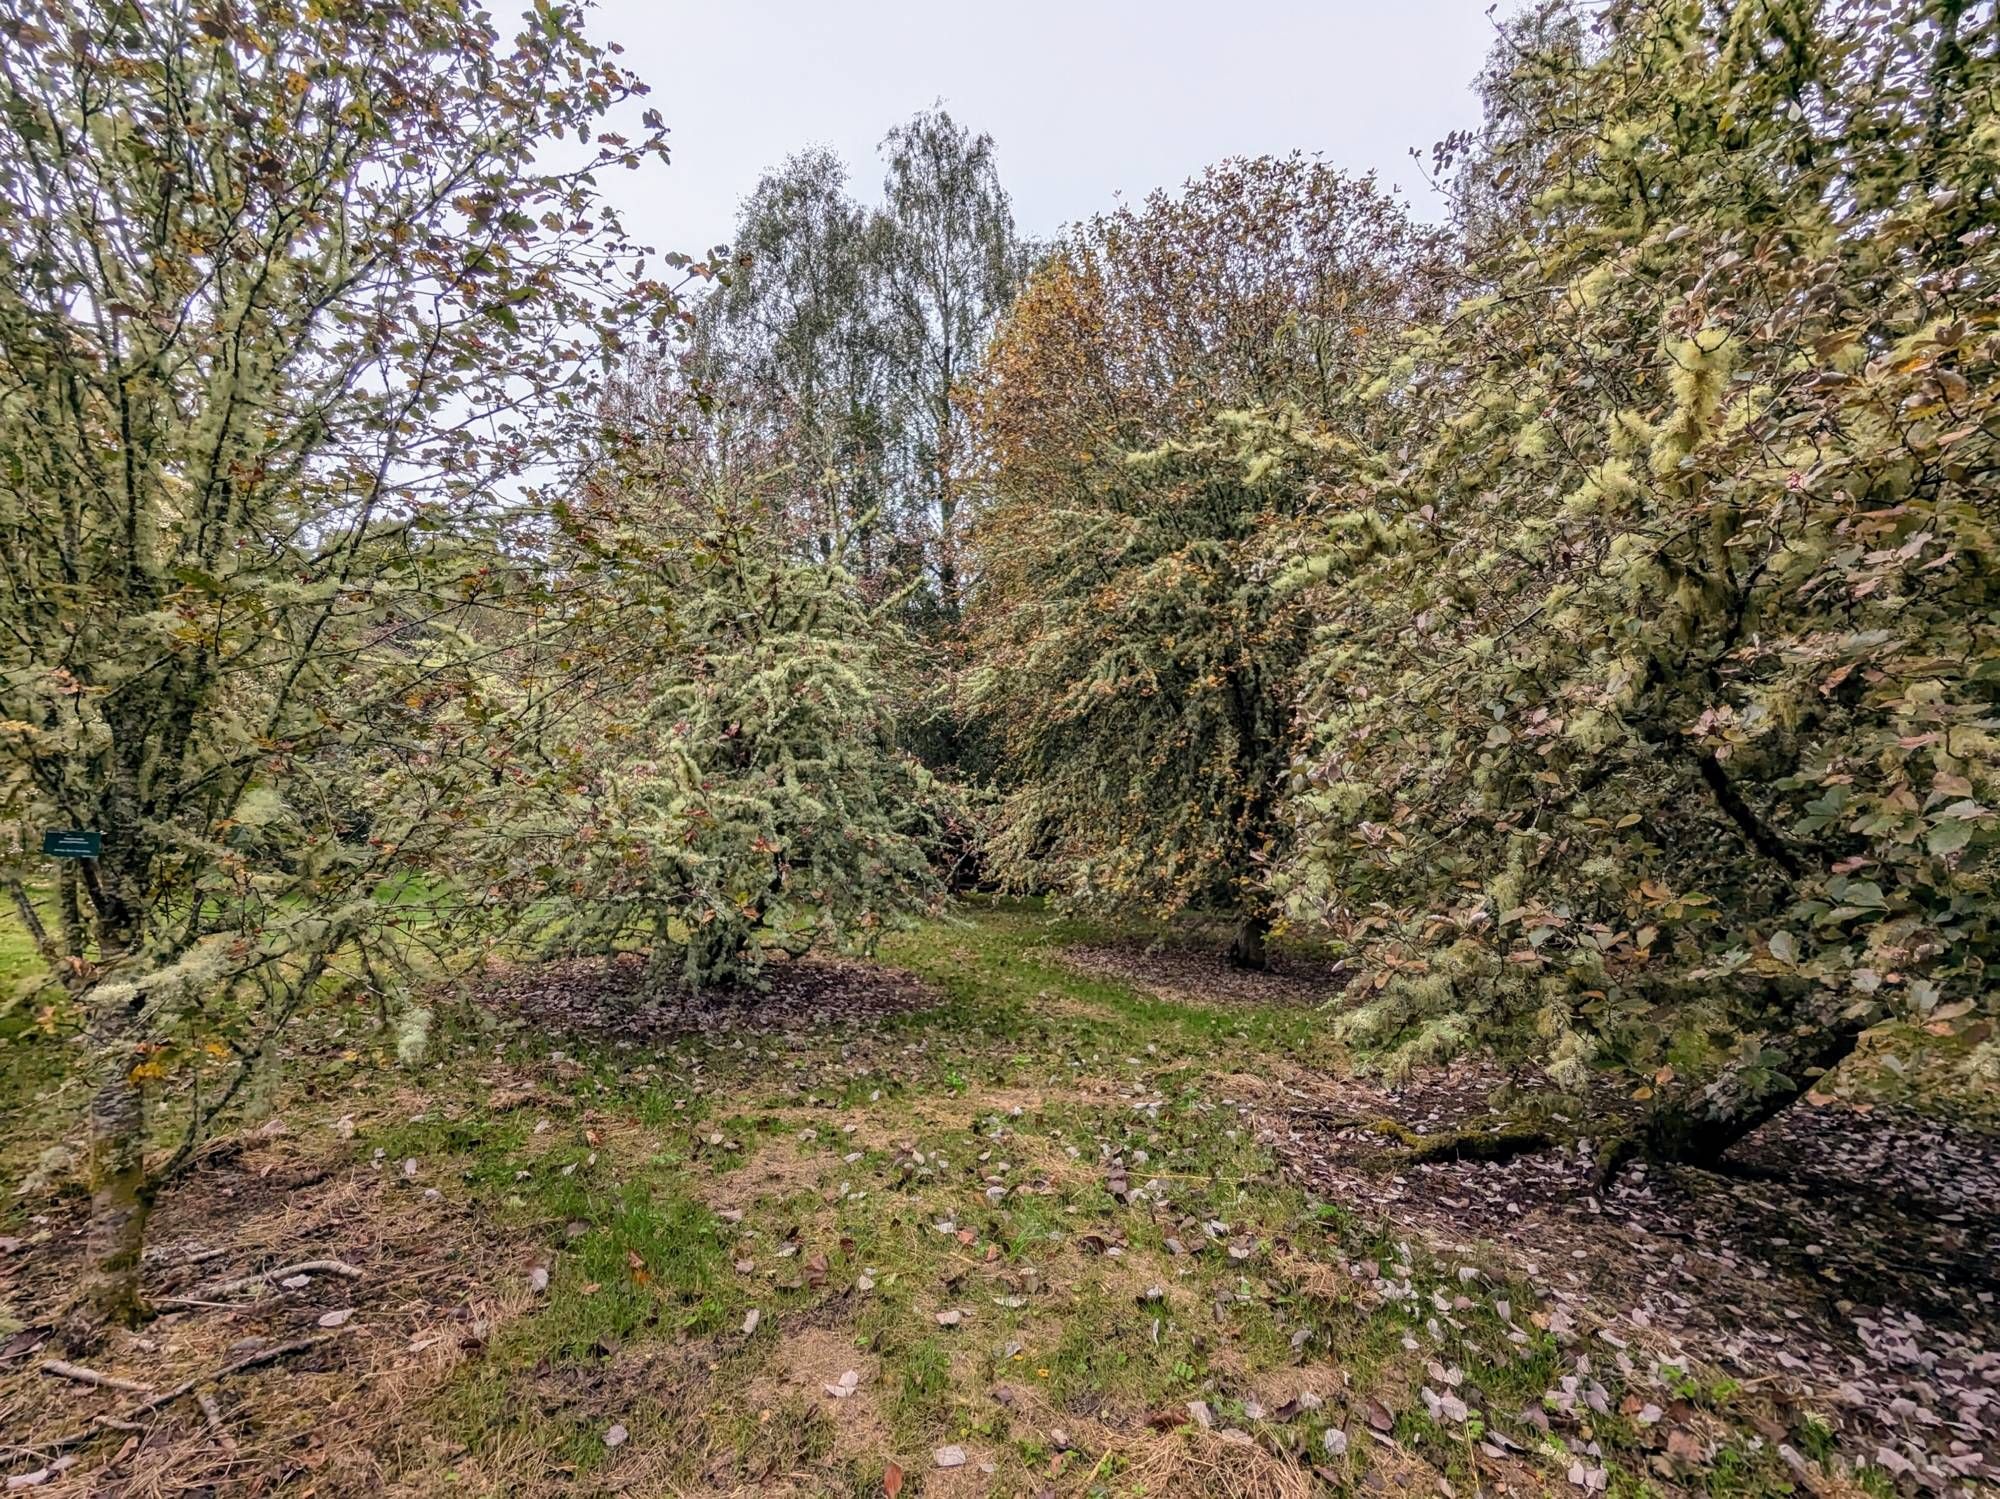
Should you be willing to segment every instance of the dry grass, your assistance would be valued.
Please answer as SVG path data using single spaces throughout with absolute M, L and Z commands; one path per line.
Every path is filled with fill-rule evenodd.
M 1128 1465 L 1118 1479 L 1122 1489 L 1151 1496 L 1197 1499 L 1310 1499 L 1314 1486 L 1310 1474 L 1293 1461 L 1275 1455 L 1241 1433 L 1184 1429 L 1126 1448 L 1120 1453 Z
M 284 1145 L 221 1153 L 165 1197 L 156 1215 L 157 1264 L 148 1271 L 148 1293 L 163 1301 L 177 1294 L 212 1304 L 167 1309 L 139 1335 L 117 1334 L 86 1360 L 91 1368 L 160 1391 L 194 1378 L 220 1417 L 213 1429 L 191 1394 L 145 1414 L 133 1432 L 105 1428 L 142 1402 L 138 1395 L 83 1386 L 41 1371 L 48 1348 L 18 1358 L 0 1378 L 0 1428 L 7 1432 L 9 1465 L 66 1454 L 75 1464 L 37 1493 L 147 1496 L 303 1484 L 323 1493 L 377 1491 L 401 1460 L 402 1415 L 528 1307 L 527 1251 L 446 1198 L 431 1199 L 390 1171 L 345 1166 L 306 1187 L 282 1188 L 311 1157 Z M 44 1322 L 53 1316 L 77 1269 L 74 1239 L 53 1237 L 10 1271 L 10 1281 L 33 1288 L 24 1309 Z M 364 1271 L 359 1281 L 317 1276 L 304 1288 L 203 1296 L 203 1284 L 308 1258 L 338 1258 Z M 316 1334 L 321 1316 L 344 1309 L 351 1314 L 329 1342 L 221 1379 L 213 1374 L 247 1352 Z

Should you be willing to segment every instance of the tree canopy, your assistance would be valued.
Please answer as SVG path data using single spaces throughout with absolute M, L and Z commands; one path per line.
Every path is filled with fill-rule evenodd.
M 1481 1025 L 1535 1015 L 1565 1078 L 1612 1061 L 1671 1088 L 1662 1128 L 1707 1156 L 1788 1100 L 1887 1015 L 1945 1024 L 1986 1003 L 1993 944 L 1996 605 L 1993 532 L 1995 297 L 1993 34 L 1961 34 L 1956 5 L 1906 27 L 1859 3 L 1694 6 L 1634 1 L 1590 19 L 1556 6 L 1522 22 L 1487 78 L 1490 128 L 1444 149 L 1479 224 L 1452 316 L 1404 339 L 1372 388 L 1403 436 L 1325 521 L 1310 605 L 1322 623 L 1309 700 L 1318 745 L 1287 890 L 1293 910 L 1345 923 L 1385 955 L 1374 999 L 1344 1022 L 1352 1034 L 1424 1051 L 1460 1044 Z
M 610 175 L 665 161 L 665 121 L 576 7 L 538 0 L 512 31 L 454 2 L 0 0 L 0 803 L 17 831 L 4 870 L 49 1016 L 87 1032 L 92 1272 L 73 1332 L 135 1317 L 148 1208 L 314 1003 L 368 997 L 414 1057 L 437 985 L 483 961 L 646 952 L 647 993 L 757 1003 L 778 964 L 873 943 L 965 881 L 1148 918 L 1223 917 L 1235 963 L 1261 968 L 1274 933 L 1330 945 L 1355 981 L 1324 1022 L 1367 1063 L 1397 1070 L 1491 1043 L 1577 1094 L 1611 1077 L 1650 1112 L 1618 1148 L 1711 1162 L 1893 1021 L 1927 1039 L 1991 1034 L 2000 845 L 2000 571 L 1995 554 L 2000 310 L 2000 23 L 1965 0 L 1542 0 L 1500 24 L 1472 127 L 1430 157 L 1451 221 L 1425 227 L 1377 183 L 1304 156 L 1231 160 L 1032 247 L 1018 235 L 994 140 L 933 107 L 887 132 L 879 203 L 853 197 L 848 164 L 812 148 L 770 170 L 744 201 L 734 243 L 697 259 L 635 243 L 616 214 Z M 99 856 L 48 865 L 37 834 L 99 834 Z
M 18 825 L 100 831 L 103 856 L 64 869 L 58 930 L 46 929 L 16 879 L 15 904 L 94 1033 L 97 1080 L 91 1118 L 95 1313 L 129 1319 L 146 1212 L 158 1175 L 183 1159 L 298 1005 L 322 987 L 389 982 L 404 915 L 384 881 L 424 865 L 479 785 L 480 651 L 465 622 L 498 580 L 492 497 L 570 452 L 564 416 L 590 417 L 604 357 L 675 311 L 603 199 L 595 173 L 634 166 L 664 150 L 657 117 L 637 141 L 607 134 L 565 171 L 538 164 L 549 141 L 592 137 L 603 114 L 642 91 L 609 52 L 584 38 L 575 12 L 544 7 L 512 38 L 460 8 L 264 0 L 223 9 L 25 2 L 0 14 L 0 512 L 7 626 L 0 644 L 0 788 Z M 145 1160 L 147 1091 L 182 1068 L 197 1069 L 181 1146 L 162 1166 Z
M 1017 301 L 994 341 L 976 408 L 996 491 L 978 532 L 983 588 L 967 698 L 976 718 L 991 725 L 1008 787 L 992 846 L 996 870 L 1021 883 L 1170 912 L 1195 903 L 1236 918 L 1235 958 L 1262 967 L 1270 865 L 1289 843 L 1287 788 L 1298 729 L 1294 711 L 1310 616 L 1274 587 L 1367 412 L 1352 398 L 1363 353 L 1427 305 L 1435 248 L 1374 185 L 1295 158 L 1224 164 L 1178 193 L 1094 221 L 1054 249 Z

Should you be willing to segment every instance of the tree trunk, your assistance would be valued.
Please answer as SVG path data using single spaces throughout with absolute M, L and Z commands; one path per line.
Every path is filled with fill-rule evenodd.
M 669 1002 L 683 993 L 686 986 L 686 952 L 665 940 L 663 935 L 657 938 L 648 956 L 639 990 L 639 997 L 646 1002 L 657 1004 Z M 665 919 L 663 915 L 659 920 L 660 931 L 664 933 Z
M 1242 969 L 1261 972 L 1268 970 L 1267 939 L 1271 923 L 1268 915 L 1261 911 L 1243 915 L 1227 952 L 1227 959 L 1231 965 Z
M 1640 1148 L 1649 1159 L 1713 1169 L 1733 1146 L 1791 1106 L 1825 1074 L 1853 1053 L 1868 1025 L 1859 1021 L 1842 1021 L 1803 1029 L 1776 1043 L 1788 1052 L 1783 1084 L 1753 1093 L 1736 1074 L 1726 1074 L 1697 1092 L 1678 1095 L 1661 1103 L 1648 1121 Z
M 86 1239 L 87 1265 L 81 1296 L 72 1319 L 71 1341 L 89 1342 L 106 1325 L 134 1326 L 144 1313 L 140 1282 L 141 1259 L 153 1192 L 144 1164 L 146 1123 L 143 1083 L 132 1075 L 142 1058 L 138 1031 L 141 1003 L 137 995 L 101 998 L 93 1014 L 92 1061 L 96 1083 L 88 1108 L 90 1216 Z

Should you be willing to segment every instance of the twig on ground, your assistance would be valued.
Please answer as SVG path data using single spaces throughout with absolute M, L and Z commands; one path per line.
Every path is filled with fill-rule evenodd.
M 236 1311 L 254 1309 L 255 1302 L 228 1302 L 207 1300 L 190 1297 L 170 1297 L 152 1298 L 151 1304 L 156 1307 L 189 1308 Z
M 235 1441 L 225 1422 L 216 1399 L 206 1391 L 196 1391 L 195 1399 L 207 1425 L 219 1445 L 226 1454 L 233 1456 L 237 1450 Z
M 88 1385 L 132 1393 L 149 1395 L 153 1393 L 152 1386 L 52 1358 L 41 1365 L 42 1373 Z
M 254 1288 L 262 1284 L 300 1274 L 326 1274 L 348 1279 L 362 1279 L 365 1272 L 338 1259 L 318 1259 L 289 1264 L 231 1280 L 197 1285 L 191 1290 L 208 1295 L 223 1295 Z
M 146 1429 L 136 1420 L 190 1393 L 200 1384 L 211 1380 L 218 1381 L 230 1375 L 332 1341 L 344 1334 L 334 1331 L 319 1333 L 253 1351 L 206 1375 L 199 1375 L 169 1389 L 151 1395 L 119 1416 L 98 1416 L 89 1428 L 36 1445 L 43 1450 L 62 1451 L 88 1440 L 99 1427 L 125 1432 L 142 1432 Z
M 206 1380 L 219 1380 L 235 1373 L 323 1344 L 341 1336 L 340 1331 L 318 1333 L 265 1348 L 254 1350 L 215 1371 L 212 1375 L 197 1376 L 152 1397 L 125 1413 L 128 1418 L 148 1413 L 187 1394 Z

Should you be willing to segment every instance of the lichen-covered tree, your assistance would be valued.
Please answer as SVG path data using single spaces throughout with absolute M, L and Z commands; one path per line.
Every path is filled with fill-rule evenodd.
M 1556 1074 L 1579 1084 L 1594 1065 L 1628 1068 L 1653 1100 L 1652 1149 L 1708 1161 L 1806 1089 L 1885 1017 L 1947 1032 L 1991 1010 L 1999 764 L 2000 586 L 1994 527 L 2000 345 L 2000 29 L 1956 2 L 1897 8 L 1850 0 L 1723 4 L 1621 0 L 1604 8 L 1558 5 L 1512 35 L 1487 79 L 1493 129 L 1458 145 L 1484 211 L 1466 297 L 1387 360 L 1375 390 L 1406 434 L 1327 522 L 1310 605 L 1324 622 L 1312 703 L 1319 745 L 1289 900 L 1366 942 L 1380 959 L 1348 1034 L 1419 1056 L 1533 1017 L 1549 1039 Z
M 0 780 L 7 817 L 28 830 L 77 827 L 102 834 L 102 857 L 65 869 L 60 928 L 43 928 L 18 886 L 15 901 L 90 1035 L 88 1275 L 75 1328 L 141 1313 L 139 1268 L 150 1201 L 303 1003 L 335 987 L 389 984 L 399 956 L 397 881 L 434 866 L 490 777 L 478 728 L 488 710 L 471 616 L 514 574 L 486 539 L 496 491 L 568 443 L 543 413 L 594 412 L 593 373 L 640 323 L 672 311 L 600 197 L 594 176 L 662 154 L 658 117 L 628 142 L 602 120 L 642 90 L 563 6 L 538 5 L 512 36 L 458 5 L 339 0 L 131 5 L 82 0 L 5 0 L 0 12 Z M 556 140 L 595 141 L 565 169 L 544 165 Z
M 552 950 L 586 953 L 648 951 L 647 996 L 754 990 L 767 963 L 821 948 L 864 950 L 895 924 L 930 907 L 942 891 L 931 858 L 946 797 L 927 772 L 896 745 L 895 708 L 912 667 L 894 599 L 869 601 L 841 563 L 839 536 L 827 561 L 800 556 L 776 516 L 784 505 L 783 476 L 742 474 L 679 448 L 672 460 L 627 466 L 617 481 L 602 476 L 570 522 L 578 584 L 544 641 L 516 642 L 517 679 L 560 678 L 535 695 L 561 708 L 536 735 L 536 768 L 520 771 L 503 842 L 514 853 L 496 885 L 524 914 L 519 934 Z
M 1195 905 L 1234 920 L 1233 960 L 1261 968 L 1274 911 L 1264 881 L 1290 834 L 1282 808 L 1296 746 L 1294 704 L 1310 616 L 1271 584 L 1286 569 L 1299 524 L 1366 446 L 1352 379 L 1364 351 L 1429 305 L 1434 247 L 1372 183 L 1299 159 L 1225 163 L 1175 195 L 1093 221 L 1050 255 L 1006 318 L 990 352 L 976 412 L 995 494 L 977 535 L 982 575 L 968 703 L 992 734 L 1008 790 L 991 852 L 1010 880 L 1165 913 Z

